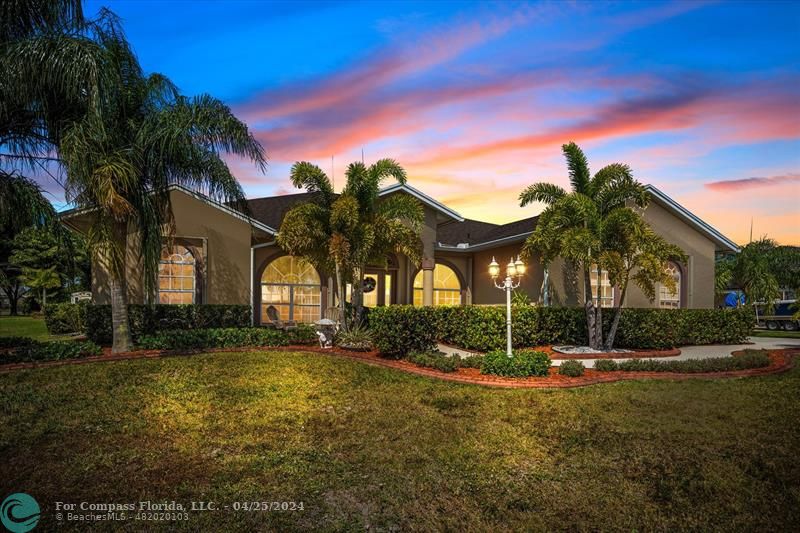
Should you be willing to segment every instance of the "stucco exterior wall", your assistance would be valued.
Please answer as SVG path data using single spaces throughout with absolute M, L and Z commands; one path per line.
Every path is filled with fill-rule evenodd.
M 505 277 L 505 268 L 511 257 L 516 258 L 521 253 L 522 243 L 518 243 L 475 252 L 473 256 L 473 304 L 498 304 L 505 303 L 505 292 L 496 288 L 488 272 L 488 268 L 493 256 L 501 266 L 501 277 Z M 526 264 L 526 273 L 522 278 L 519 290 L 526 292 L 533 303 L 538 301 L 543 278 L 543 270 L 538 256 L 530 259 Z
M 203 273 L 202 286 L 197 288 L 202 299 L 197 303 L 222 304 L 248 304 L 250 299 L 250 250 L 252 231 L 249 224 L 195 198 L 179 190 L 172 190 L 170 194 L 175 224 L 175 240 L 184 239 L 192 244 L 193 250 L 202 251 L 201 267 Z M 136 234 L 131 234 L 128 238 L 126 257 L 129 303 L 145 303 L 147 299 L 144 293 L 139 244 Z M 108 271 L 101 262 L 93 261 L 93 302 L 103 304 L 110 303 L 108 292 Z

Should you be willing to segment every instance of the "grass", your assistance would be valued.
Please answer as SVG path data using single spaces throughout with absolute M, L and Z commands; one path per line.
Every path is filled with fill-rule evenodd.
M 73 337 L 69 335 L 50 335 L 47 330 L 43 318 L 39 318 L 27 316 L 0 316 L 0 337 L 18 336 L 23 337 L 29 337 L 38 341 L 61 340 Z
M 161 523 L 164 530 L 472 530 L 796 530 L 800 519 L 800 423 L 800 368 L 782 375 L 734 380 L 669 382 L 657 381 L 624 382 L 569 390 L 506 390 L 448 383 L 307 352 L 225 353 L 26 370 L 0 376 L 0 495 L 25 490 L 42 505 L 41 530 L 53 530 L 53 502 L 214 501 L 222 505 L 240 501 L 303 501 L 303 512 L 191 512 L 188 522 Z M 92 524 L 95 529 L 125 529 L 124 521 Z M 72 523 L 65 528 L 84 529 L 91 524 Z
M 780 331 L 758 330 L 754 330 L 751 335 L 755 337 L 780 338 L 800 339 L 800 331 Z

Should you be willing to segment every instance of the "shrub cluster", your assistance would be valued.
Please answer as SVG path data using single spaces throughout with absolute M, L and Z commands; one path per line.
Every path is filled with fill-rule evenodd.
M 431 351 L 429 352 L 414 352 L 408 355 L 408 360 L 422 367 L 433 368 L 440 371 L 448 373 L 456 371 L 461 366 L 459 356 L 450 356 L 438 351 Z
M 30 345 L 38 341 L 36 341 L 28 337 L 12 336 L 8 337 L 0 337 L 0 349 L 16 348 Z
M 298 324 L 297 327 L 287 330 L 286 331 L 288 342 L 290 344 L 308 345 L 317 343 L 319 339 L 315 330 L 311 325 L 305 324 Z
M 144 305 L 132 304 L 128 306 L 129 321 L 132 335 L 135 341 L 142 334 L 165 330 L 223 328 L 241 328 L 250 326 L 250 307 L 246 305 L 220 305 L 198 304 L 176 305 Z M 109 344 L 112 339 L 111 305 L 90 305 L 86 307 L 85 332 L 89 339 L 99 344 Z
M 549 356 L 544 352 L 529 350 L 520 350 L 514 351 L 512 357 L 508 357 L 504 350 L 494 350 L 486 354 L 483 358 L 480 373 L 511 377 L 548 376 L 551 363 Z
M 559 374 L 571 377 L 578 377 L 584 375 L 585 368 L 582 362 L 577 360 L 566 360 L 561 363 L 559 367 Z
M 139 336 L 137 344 L 141 349 L 162 349 L 166 350 L 187 349 L 219 348 L 253 346 L 284 346 L 290 344 L 289 334 L 285 331 L 268 328 L 252 327 L 245 328 L 220 328 L 159 331 L 153 334 Z
M 408 305 L 393 305 L 373 308 L 370 314 L 370 328 L 376 347 L 383 356 L 393 358 L 402 358 L 413 352 L 423 352 L 430 351 L 436 348 L 437 332 L 435 319 L 437 308 L 433 307 L 416 307 Z
M 430 351 L 438 341 L 469 349 L 487 351 L 501 349 L 505 342 L 505 308 L 501 306 L 453 306 L 433 307 L 390 306 L 373 309 L 370 319 L 378 349 L 386 356 L 403 357 L 413 351 Z M 750 309 L 641 309 L 625 308 L 622 312 L 615 345 L 621 347 L 649 349 L 665 349 L 688 344 L 729 344 L 743 342 L 753 327 L 753 315 Z M 586 344 L 585 314 L 583 308 L 516 306 L 512 310 L 512 344 L 518 348 L 549 344 Z M 608 331 L 614 313 L 608 312 L 604 314 L 605 330 Z
M 86 310 L 89 303 L 84 302 L 82 303 L 63 303 L 49 304 L 44 307 L 44 316 L 46 328 L 50 334 L 57 334 L 80 333 L 85 331 Z
M 0 362 L 6 363 L 42 361 L 72 359 L 96 355 L 103 353 L 100 347 L 91 341 L 63 341 L 41 342 L 29 339 L 27 343 L 21 343 L 7 351 L 0 353 Z
M 340 331 L 336 336 L 335 342 L 340 347 L 348 350 L 357 351 L 369 351 L 373 349 L 372 335 L 366 328 L 360 327 L 347 331 Z
M 612 360 L 599 360 L 595 362 L 595 368 L 600 371 L 636 371 L 694 373 L 719 372 L 767 367 L 770 363 L 770 359 L 765 352 L 757 350 L 749 350 L 741 356 L 683 360 L 632 359 L 619 362 Z

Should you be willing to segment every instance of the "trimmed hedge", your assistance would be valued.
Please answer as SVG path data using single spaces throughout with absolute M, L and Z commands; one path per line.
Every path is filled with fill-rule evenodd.
M 140 336 L 137 343 L 138 347 L 144 349 L 158 349 L 165 350 L 188 349 L 219 348 L 254 346 L 284 346 L 290 344 L 290 338 L 286 331 L 269 328 L 250 327 L 246 328 L 215 328 L 207 329 L 171 330 L 161 331 L 154 334 Z
M 373 308 L 370 319 L 377 347 L 384 355 L 391 357 L 404 357 L 412 351 L 430 351 L 438 341 L 468 349 L 483 351 L 502 349 L 505 344 L 505 306 L 452 306 L 434 307 L 388 306 Z M 688 344 L 731 344 L 743 342 L 751 331 L 754 321 L 751 309 L 639 309 L 627 308 L 622 311 L 615 347 L 650 349 L 665 349 Z M 582 308 L 515 306 L 512 310 L 512 344 L 518 348 L 552 344 L 586 344 L 585 312 Z M 603 316 L 607 332 L 614 314 L 606 311 Z
M 748 350 L 740 356 L 682 360 L 631 359 L 619 362 L 612 360 L 599 360 L 595 362 L 595 369 L 602 371 L 634 371 L 691 373 L 721 372 L 765 367 L 770 365 L 771 361 L 766 353 L 760 350 Z
M 63 303 L 49 304 L 44 307 L 44 316 L 46 328 L 50 334 L 58 334 L 81 333 L 85 331 L 86 309 L 89 304 L 85 303 Z
M 372 308 L 370 315 L 370 328 L 375 345 L 382 355 L 393 358 L 402 358 L 413 352 L 425 352 L 435 350 L 437 338 L 436 319 L 436 307 L 416 307 L 408 305 L 392 305 Z
M 164 330 L 250 327 L 250 307 L 246 305 L 215 305 L 203 304 L 169 305 L 164 304 L 150 305 L 130 304 L 128 308 L 129 320 L 132 335 L 135 341 L 142 335 Z M 112 321 L 110 305 L 90 305 L 86 307 L 85 332 L 89 339 L 99 344 L 109 344 L 112 340 Z
M 559 375 L 565 375 L 571 377 L 578 377 L 584 375 L 585 367 L 581 361 L 575 360 L 566 360 L 561 363 L 559 367 Z
M 538 376 L 545 377 L 549 375 L 549 369 L 551 365 L 551 361 L 548 355 L 542 351 L 524 350 L 514 351 L 512 357 L 509 357 L 504 350 L 495 350 L 486 354 L 483 358 L 481 369 L 481 374 L 489 374 L 510 377 L 523 377 Z
M 435 351 L 431 352 L 415 352 L 408 355 L 408 360 L 418 366 L 431 368 L 448 373 L 456 371 L 460 366 L 459 356 L 448 356 L 442 352 Z
M 95 355 L 99 355 L 103 352 L 100 347 L 94 343 L 89 341 L 80 342 L 74 341 L 61 341 L 41 342 L 28 339 L 29 342 L 18 346 L 4 353 L 0 353 L 0 363 L 9 363 L 43 361 L 73 359 Z

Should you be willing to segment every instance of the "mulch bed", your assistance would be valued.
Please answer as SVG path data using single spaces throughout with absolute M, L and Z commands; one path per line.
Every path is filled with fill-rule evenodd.
M 679 381 L 693 379 L 737 378 L 782 373 L 792 368 L 794 357 L 800 354 L 800 350 L 794 349 L 772 350 L 767 353 L 772 363 L 768 367 L 723 372 L 685 373 L 624 371 L 602 372 L 587 368 L 583 376 L 571 377 L 560 375 L 557 367 L 550 367 L 549 377 L 511 378 L 481 374 L 478 369 L 461 368 L 451 373 L 420 367 L 408 361 L 382 358 L 376 351 L 366 352 L 353 352 L 337 348 L 323 349 L 316 346 L 298 345 L 279 347 L 244 347 L 172 351 L 162 350 L 141 350 L 112 355 L 110 348 L 104 348 L 103 355 L 77 359 L 0 365 L 0 373 L 7 373 L 15 370 L 103 362 L 190 355 L 203 353 L 226 352 L 247 352 L 256 350 L 285 351 L 302 351 L 352 359 L 376 366 L 387 367 L 422 376 L 453 382 L 507 388 L 571 388 L 627 380 L 652 379 Z

